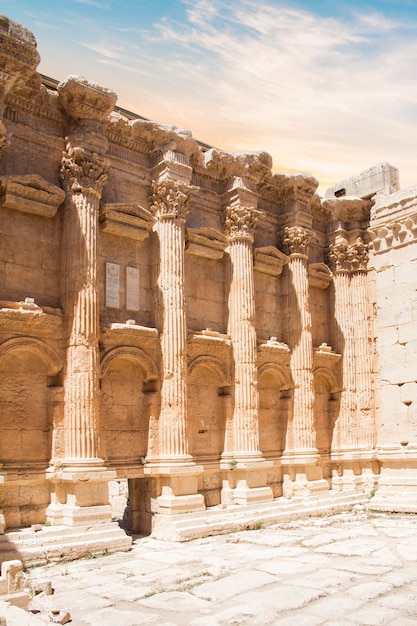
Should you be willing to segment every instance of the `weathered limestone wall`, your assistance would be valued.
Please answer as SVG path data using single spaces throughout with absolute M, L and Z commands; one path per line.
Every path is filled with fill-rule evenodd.
M 417 487 L 417 411 L 417 384 L 416 369 L 417 339 L 417 300 L 415 292 L 414 278 L 417 267 L 416 225 L 417 209 L 417 188 L 413 187 L 387 196 L 383 195 L 377 196 L 372 212 L 371 233 L 373 244 L 373 255 L 372 262 L 375 268 L 376 348 L 379 365 L 377 384 L 378 391 L 377 428 L 377 447 L 382 466 L 380 487 L 375 498 L 375 507 L 396 510 L 416 510 L 414 500 Z
M 205 507 L 270 503 L 273 498 L 353 496 L 372 492 L 382 474 L 375 504 L 391 507 L 396 485 L 417 488 L 417 377 L 414 367 L 417 339 L 413 278 L 417 263 L 416 243 L 417 188 L 399 191 L 395 168 L 384 164 L 351 179 L 354 197 L 334 186 L 322 200 L 316 193 L 318 181 L 306 174 L 275 174 L 267 153 L 229 153 L 201 146 L 187 130 L 119 114 L 114 92 L 76 75 L 45 87 L 35 69 L 39 60 L 33 35 L 8 20 L 0 44 L 0 61 L 11 70 L 0 77 L 0 491 L 0 527 L 26 526 L 47 520 L 52 524 L 108 523 L 111 517 L 108 482 L 129 479 L 129 522 L 135 530 L 151 528 L 153 517 L 203 511 Z

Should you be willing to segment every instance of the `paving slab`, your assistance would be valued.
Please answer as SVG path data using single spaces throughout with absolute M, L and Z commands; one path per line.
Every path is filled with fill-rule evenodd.
M 55 591 L 52 596 L 38 595 L 32 599 L 31 608 L 45 612 L 49 609 L 67 609 L 71 614 L 73 626 L 177 626 L 409 626 L 417 623 L 417 516 L 397 514 L 366 514 L 362 511 L 297 522 L 180 543 L 159 541 L 149 537 L 135 537 L 131 552 L 33 568 L 25 572 L 28 589 L 35 589 L 39 581 L 50 581 Z

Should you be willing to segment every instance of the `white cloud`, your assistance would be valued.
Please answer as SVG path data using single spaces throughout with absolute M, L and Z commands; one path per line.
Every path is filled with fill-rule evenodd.
M 120 57 L 120 50 L 118 51 L 109 47 L 102 45 L 91 43 L 79 42 L 75 41 L 75 43 L 83 47 L 93 51 L 102 56 L 110 58 L 115 58 Z
M 186 25 L 164 20 L 158 26 L 160 41 L 170 45 L 170 73 L 177 71 L 179 79 L 176 94 L 181 107 L 190 108 L 190 104 L 181 94 L 181 87 L 191 82 L 201 98 L 193 104 L 207 113 L 207 124 L 216 137 L 224 136 L 224 143 L 239 149 L 265 148 L 273 154 L 275 165 L 298 169 L 304 163 L 317 163 L 322 170 L 334 171 L 341 156 L 347 169 L 361 169 L 391 156 L 394 160 L 411 153 L 410 125 L 415 127 L 417 120 L 417 87 L 414 78 L 417 59 L 416 25 L 403 25 L 375 12 L 347 16 L 345 20 L 319 17 L 309 12 L 281 7 L 254 0 L 221 2 L 204 0 L 193 4 Z
M 100 9 L 108 9 L 110 5 L 106 2 L 101 2 L 97 0 L 70 0 L 78 4 L 82 4 L 94 7 Z

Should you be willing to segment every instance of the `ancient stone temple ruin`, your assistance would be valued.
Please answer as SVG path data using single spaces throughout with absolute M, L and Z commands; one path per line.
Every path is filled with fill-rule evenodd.
M 397 170 L 385 162 L 328 190 L 323 199 L 317 193 L 318 181 L 310 175 L 275 173 L 268 153 L 230 153 L 198 143 L 189 131 L 152 122 L 117 108 L 114 91 L 74 75 L 57 84 L 36 73 L 39 57 L 32 33 L 3 16 L 0 23 L 0 502 L 4 551 L 10 543 L 29 559 L 23 529 L 30 528 L 38 543 L 56 545 L 89 543 L 89 549 L 126 549 L 131 540 L 113 519 L 108 486 L 116 480 L 127 480 L 129 495 L 124 518 L 128 529 L 182 539 L 300 515 L 339 510 L 363 501 L 380 510 L 415 511 L 417 490 L 417 187 L 400 190 Z

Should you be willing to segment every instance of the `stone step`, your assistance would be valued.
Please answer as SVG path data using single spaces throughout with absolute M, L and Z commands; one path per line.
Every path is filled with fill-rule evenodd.
M 131 546 L 132 540 L 119 526 L 116 522 L 110 523 L 74 527 L 60 526 L 52 527 L 42 526 L 42 529 L 37 531 L 32 528 L 6 531 L 0 538 L 0 562 L 15 559 L 21 560 L 25 566 L 45 564 L 49 562 L 66 559 L 71 560 L 84 557 L 129 550 Z
M 164 515 L 155 515 L 153 522 L 152 536 L 158 539 L 173 541 L 187 541 L 192 539 L 248 529 L 253 529 L 261 525 L 265 526 L 276 523 L 284 523 L 299 519 L 310 517 L 336 514 L 351 509 L 358 504 L 364 504 L 368 502 L 368 495 L 352 491 L 350 492 L 324 494 L 308 498 L 294 498 L 290 500 L 283 498 L 278 498 L 268 504 L 260 505 L 236 505 L 225 508 L 215 507 L 206 510 L 205 512 L 170 516 Z

